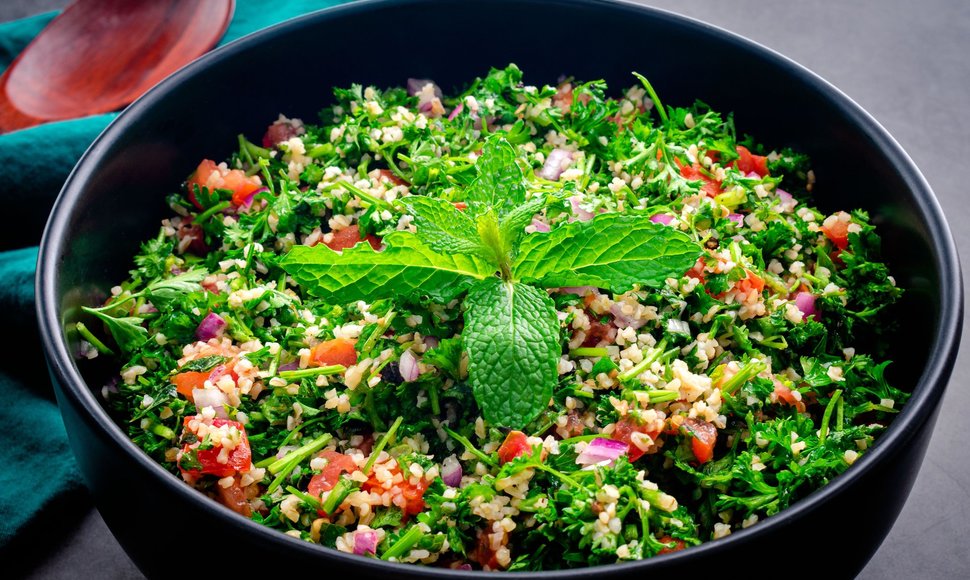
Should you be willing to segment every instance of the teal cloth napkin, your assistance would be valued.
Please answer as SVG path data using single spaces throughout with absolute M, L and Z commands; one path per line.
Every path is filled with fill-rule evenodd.
M 116 115 L 112 113 L 42 125 L 0 136 L 0 203 L 10 218 L 0 231 L 0 326 L 13 346 L 0 359 L 0 540 L 0 554 L 22 548 L 60 543 L 57 535 L 68 532 L 62 517 L 65 511 L 86 509 L 90 501 L 82 490 L 82 484 L 53 395 L 41 350 L 34 312 L 34 274 L 39 240 L 49 211 L 67 175 L 87 147 Z M 224 44 L 251 32 L 304 13 L 340 4 L 346 0 L 237 0 L 233 21 L 219 44 Z M 53 12 L 0 24 L 0 72 L 5 68 L 57 13 Z

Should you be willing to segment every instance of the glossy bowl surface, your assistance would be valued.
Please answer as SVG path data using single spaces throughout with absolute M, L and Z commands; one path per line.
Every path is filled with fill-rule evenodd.
M 888 532 L 907 497 L 918 472 L 959 345 L 963 303 L 959 263 L 950 232 L 931 189 L 907 155 L 880 125 L 842 93 L 809 71 L 766 48 L 712 26 L 639 5 L 595 0 L 405 0 L 360 2 L 322 11 L 261 31 L 208 54 L 167 79 L 122 113 L 88 150 L 65 185 L 48 223 L 38 263 L 37 306 L 44 345 L 62 413 L 80 466 L 105 521 L 138 566 L 150 576 L 171 577 L 186 571 L 188 553 L 201 553 L 193 538 L 206 538 L 205 554 L 231 554 L 231 564 L 252 573 L 316 570 L 328 574 L 410 577 L 470 576 L 481 573 L 398 565 L 360 558 L 302 542 L 251 522 L 195 492 L 144 455 L 111 419 L 99 403 L 100 386 L 111 370 L 109 364 L 79 367 L 71 355 L 79 306 L 95 304 L 124 276 L 141 241 L 152 236 L 168 212 L 164 199 L 203 158 L 225 158 L 235 147 L 235 134 L 259 135 L 279 113 L 310 120 L 329 99 L 331 87 L 357 84 L 402 85 L 407 77 L 432 78 L 445 88 L 457 88 L 492 67 L 517 62 L 530 84 L 553 83 L 564 73 L 583 79 L 604 78 L 615 91 L 633 84 L 633 69 L 648 76 L 666 104 L 688 104 L 698 97 L 722 112 L 734 111 L 737 128 L 771 147 L 792 146 L 811 155 L 818 180 L 817 202 L 823 210 L 863 207 L 873 215 L 883 235 L 885 255 L 906 296 L 893 312 L 901 327 L 893 346 L 891 380 L 914 389 L 913 397 L 878 443 L 845 474 L 793 507 L 750 528 L 699 547 L 637 563 L 595 568 L 600 577 L 637 576 L 665 571 L 724 572 L 735 566 L 764 571 L 791 569 L 792 552 L 817 555 L 798 559 L 800 572 L 851 576 L 863 567 Z M 585 576 L 588 570 L 527 574 L 550 579 Z

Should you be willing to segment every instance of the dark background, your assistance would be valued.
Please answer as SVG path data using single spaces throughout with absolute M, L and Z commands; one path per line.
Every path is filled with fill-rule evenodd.
M 963 173 L 970 144 L 970 119 L 966 110 L 970 104 L 970 3 L 959 0 L 793 0 L 768 2 L 764 0 L 638 0 L 642 3 L 684 14 L 744 35 L 797 61 L 827 79 L 860 104 L 891 132 L 916 162 L 936 192 L 964 257 L 970 255 L 970 230 L 964 225 L 970 218 L 970 196 Z M 967 441 L 970 436 L 970 394 L 963 383 L 970 374 L 970 362 L 964 354 L 958 360 L 923 468 L 908 502 L 885 542 L 858 578 L 970 578 L 970 458 Z M 69 519 L 49 534 L 49 552 L 28 565 L 30 578 L 141 578 L 94 510 L 90 508 L 82 519 Z M 0 22 L 64 6 L 66 0 L 0 0 Z M 793 567 L 800 559 L 823 557 L 827 542 L 852 542 L 841 534 L 835 521 L 830 537 L 806 538 L 805 547 L 792 550 Z M 704 74 L 701 63 L 689 74 Z

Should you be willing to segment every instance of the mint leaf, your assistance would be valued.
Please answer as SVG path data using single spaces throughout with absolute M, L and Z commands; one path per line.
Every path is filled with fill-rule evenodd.
M 422 196 L 409 196 L 400 201 L 413 216 L 418 238 L 432 249 L 440 252 L 472 254 L 488 259 L 488 252 L 483 246 L 474 221 L 450 202 L 442 199 Z
M 463 341 L 469 358 L 468 373 L 471 387 L 485 419 L 494 425 L 522 428 L 548 406 L 558 376 L 557 363 L 562 350 L 559 341 L 559 324 L 554 305 L 546 293 L 530 286 L 508 282 L 492 277 L 471 287 L 465 300 Z
M 495 273 L 495 267 L 478 258 L 461 254 L 440 254 L 419 241 L 415 235 L 403 232 L 395 232 L 383 238 L 386 246 L 382 251 L 376 251 L 367 244 L 362 244 L 337 252 L 322 244 L 312 247 L 294 246 L 279 265 L 311 295 L 340 303 L 391 297 L 411 298 L 425 295 L 436 301 L 447 302 L 465 290 L 476 280 L 483 279 Z
M 148 332 L 142 325 L 144 319 L 140 317 L 113 317 L 96 309 L 82 307 L 82 310 L 99 318 L 105 325 L 120 349 L 126 353 L 132 353 L 143 345 L 147 341 Z
M 525 201 L 526 191 L 523 172 L 516 162 L 517 155 L 514 147 L 502 137 L 492 137 L 485 142 L 482 154 L 476 163 L 478 175 L 465 191 L 464 200 L 468 203 L 471 216 L 476 217 L 493 208 L 500 218 Z
M 598 216 L 591 221 L 570 223 L 545 234 L 526 236 L 521 243 L 518 256 L 513 268 L 513 279 L 546 287 L 573 286 L 595 286 L 617 292 L 629 291 L 636 284 L 648 287 L 660 287 L 668 277 L 680 277 L 694 264 L 701 253 L 701 248 L 685 234 L 665 225 L 652 223 L 647 217 L 611 213 Z

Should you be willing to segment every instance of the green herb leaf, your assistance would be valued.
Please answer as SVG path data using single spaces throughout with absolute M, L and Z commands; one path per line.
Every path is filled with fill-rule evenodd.
M 469 358 L 469 383 L 486 420 L 493 424 L 521 429 L 548 405 L 558 377 L 557 364 L 561 349 L 558 339 L 559 324 L 553 303 L 545 292 L 526 285 L 507 282 L 496 278 L 490 278 L 472 287 L 465 300 L 465 330 L 463 339 Z
M 649 287 L 660 287 L 668 277 L 680 277 L 694 264 L 702 249 L 685 234 L 670 227 L 654 223 L 645 217 L 611 213 L 601 215 L 588 222 L 573 222 L 545 234 L 528 236 L 523 239 L 513 271 L 513 279 L 546 287 L 573 286 L 593 286 L 610 289 L 614 292 L 625 292 L 637 284 Z
M 179 367 L 178 372 L 205 372 L 211 370 L 215 367 L 226 362 L 229 358 L 218 355 L 214 355 L 196 359 L 188 362 L 180 368 Z
M 339 253 L 322 244 L 313 247 L 295 246 L 281 262 L 282 268 L 312 295 L 323 299 L 344 302 L 392 297 L 405 297 L 412 298 L 424 295 L 438 301 L 447 302 L 468 288 L 476 279 L 480 280 L 494 273 L 495 268 L 477 257 L 458 254 L 440 254 L 422 243 L 412 233 L 396 232 L 384 238 L 386 246 L 382 251 L 375 251 L 367 244 L 360 244 Z
M 92 308 L 82 307 L 83 311 L 92 314 L 101 320 L 105 325 L 121 350 L 127 353 L 134 352 L 146 342 L 148 337 L 148 332 L 142 325 L 144 319 L 140 317 L 124 317 L 116 318 Z
M 523 172 L 516 162 L 516 150 L 505 138 L 494 137 L 486 141 L 481 157 L 477 162 L 478 176 L 465 191 L 464 199 L 469 205 L 468 210 L 473 217 L 483 214 L 489 209 L 494 209 L 499 216 L 503 216 L 525 201 L 526 190 L 523 180 Z
M 489 253 L 484 247 L 473 220 L 447 200 L 422 196 L 408 196 L 400 202 L 414 215 L 418 238 L 432 249 L 441 252 L 471 254 L 489 259 Z
M 207 273 L 204 269 L 194 269 L 172 277 L 155 281 L 146 288 L 150 300 L 158 309 L 164 309 L 181 299 L 184 295 L 201 289 L 200 283 Z

